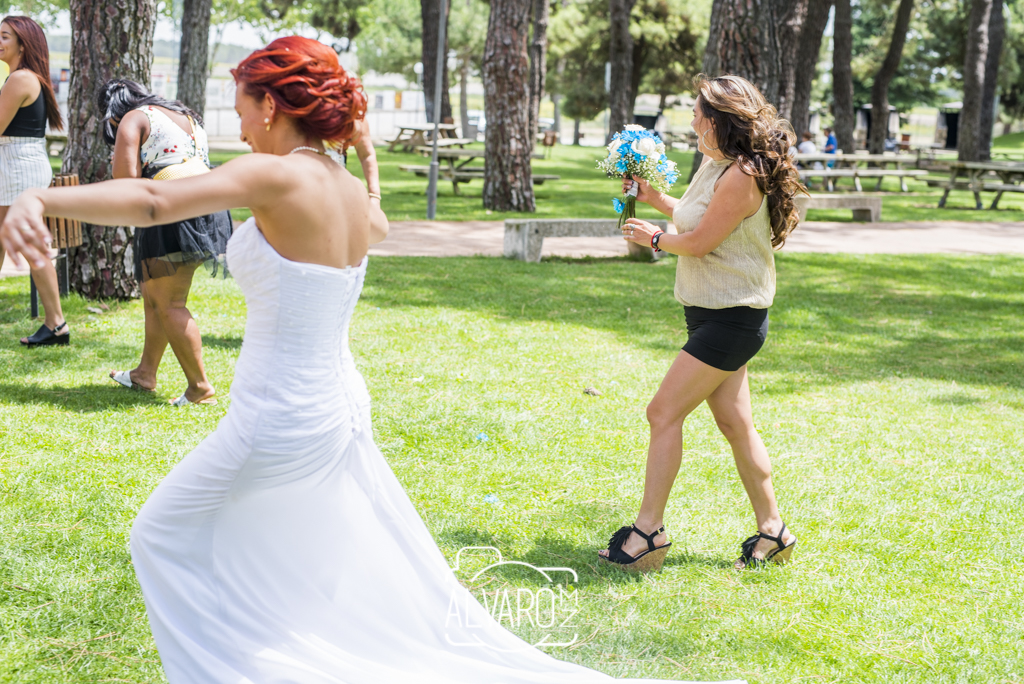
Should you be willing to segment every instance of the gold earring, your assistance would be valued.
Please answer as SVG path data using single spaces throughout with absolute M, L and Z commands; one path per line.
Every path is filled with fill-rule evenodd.
M 271 122 L 269 118 L 264 118 L 264 122 L 266 125 L 266 131 L 270 132 L 271 126 Z

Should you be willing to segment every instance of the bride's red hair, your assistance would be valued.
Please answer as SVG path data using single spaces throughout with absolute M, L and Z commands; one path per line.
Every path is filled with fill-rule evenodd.
M 298 36 L 289 36 L 275 40 L 265 47 L 250 54 L 231 73 L 238 85 L 244 88 L 249 95 L 260 98 L 269 93 L 281 114 L 294 118 L 301 129 L 312 137 L 328 142 L 344 145 L 353 137 L 355 122 L 364 118 L 367 100 L 360 81 L 346 72 L 340 65 L 334 50 L 318 41 Z

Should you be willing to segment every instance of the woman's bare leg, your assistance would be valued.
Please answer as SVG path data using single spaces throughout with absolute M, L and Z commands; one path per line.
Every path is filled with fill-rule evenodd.
M 187 308 L 187 301 L 194 272 L 199 264 L 181 264 L 173 275 L 148 280 L 146 284 L 148 295 L 147 299 L 152 301 L 156 321 L 160 326 L 188 381 L 186 396 L 192 403 L 213 397 L 215 392 L 206 375 L 202 360 L 202 342 L 198 327 Z M 154 347 L 159 345 L 159 339 L 154 339 Z M 147 337 L 150 328 L 147 324 Z
M 168 344 L 168 340 L 156 308 L 156 303 L 150 291 L 149 281 L 143 281 L 140 286 L 144 309 L 145 333 L 143 352 L 139 364 L 130 371 L 130 377 L 133 382 L 146 389 L 152 389 L 156 388 L 159 366 Z M 115 371 L 111 371 L 112 377 Z
M 707 398 L 707 402 L 722 433 L 730 443 L 739 475 L 754 510 L 758 530 L 774 536 L 778 535 L 782 527 L 782 521 L 777 506 L 771 476 L 771 465 L 767 451 L 753 423 L 747 370 L 746 365 L 728 378 Z M 761 558 L 777 546 L 774 542 L 761 539 L 755 548 L 754 557 Z M 784 540 L 787 544 L 794 536 L 787 531 Z
M 52 330 L 65 321 L 61 305 L 58 280 L 56 271 L 52 261 L 47 261 L 41 268 L 31 268 L 31 275 L 39 295 L 40 300 L 44 309 L 45 319 L 45 325 Z M 66 327 L 56 334 L 68 334 L 68 328 Z
M 647 409 L 647 416 L 651 431 L 647 463 L 644 495 L 635 526 L 648 533 L 661 527 L 669 495 L 681 462 L 682 442 L 682 428 L 685 418 L 714 392 L 733 373 L 714 368 L 683 351 L 676 358 Z M 647 549 L 647 542 L 634 533 L 623 546 L 623 552 L 633 556 Z M 666 535 L 659 535 L 654 542 L 659 545 L 667 540 Z
M 65 321 L 60 301 L 59 288 L 56 271 L 53 263 L 48 261 L 42 268 L 30 268 L 32 278 L 35 283 L 44 311 L 45 319 L 44 324 L 52 330 Z M 8 206 L 0 206 L 0 223 L 2 223 L 9 208 Z M 2 267 L 5 257 L 5 251 L 0 247 L 0 267 Z M 66 334 L 70 331 L 66 327 L 57 334 Z M 22 342 L 27 342 L 27 338 L 22 338 Z

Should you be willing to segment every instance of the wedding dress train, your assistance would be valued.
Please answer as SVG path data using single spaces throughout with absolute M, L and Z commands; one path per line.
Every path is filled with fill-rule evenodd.
M 361 290 L 367 262 L 347 270 L 288 261 L 270 247 L 251 218 L 236 231 L 228 246 L 229 267 L 244 292 L 248 313 L 244 342 L 236 366 L 230 408 L 216 430 L 170 472 L 141 509 L 131 532 L 132 557 L 166 675 L 171 684 L 585 684 L 616 681 L 606 675 L 550 657 L 504 629 L 463 589 L 371 437 L 369 396 L 347 346 L 348 324 Z M 453 627 L 447 619 L 453 592 L 470 611 L 472 627 Z M 474 640 L 483 647 L 458 646 Z

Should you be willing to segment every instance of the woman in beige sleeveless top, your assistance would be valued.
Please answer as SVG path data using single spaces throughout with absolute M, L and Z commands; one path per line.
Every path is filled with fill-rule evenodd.
M 745 541 L 736 568 L 788 560 L 797 541 L 782 520 L 775 501 L 768 453 L 753 424 L 746 363 L 759 351 L 768 333 L 768 310 L 774 298 L 776 277 L 773 254 L 796 225 L 798 219 L 793 197 L 803 190 L 796 170 L 786 153 L 794 138 L 790 128 L 752 84 L 734 75 L 701 81 L 692 124 L 705 160 L 680 200 L 654 191 L 646 181 L 624 180 L 624 192 L 637 182 L 637 199 L 672 217 L 679 234 L 666 234 L 651 223 L 631 218 L 623 227 L 624 239 L 678 255 L 675 296 L 684 307 L 689 338 L 646 410 L 651 432 L 643 501 L 634 525 L 622 527 L 611 538 L 608 549 L 600 552 L 601 559 L 633 571 L 659 570 L 669 547 L 663 521 L 666 504 L 681 461 L 683 420 L 705 400 L 733 451 L 736 466 L 756 516 L 757 532 Z

